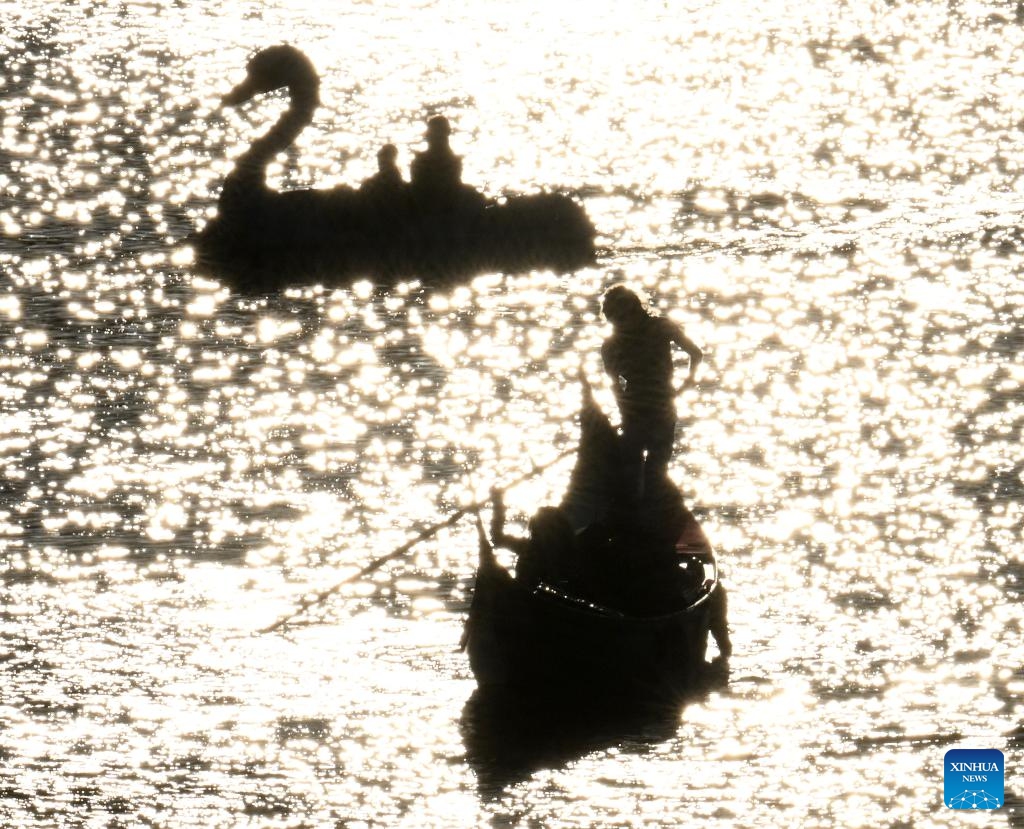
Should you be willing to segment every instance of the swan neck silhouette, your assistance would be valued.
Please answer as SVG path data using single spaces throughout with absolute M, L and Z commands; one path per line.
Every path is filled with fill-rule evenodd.
M 319 77 L 307 56 L 294 47 L 283 45 L 260 50 L 248 63 L 246 79 L 224 96 L 222 103 L 227 106 L 238 106 L 260 94 L 283 88 L 287 89 L 289 98 L 288 108 L 263 135 L 252 142 L 250 146 L 237 160 L 234 168 L 225 180 L 222 198 L 229 200 L 241 196 L 250 198 L 258 191 L 266 191 L 266 169 L 275 156 L 290 147 L 304 128 L 312 121 L 314 113 L 319 104 Z

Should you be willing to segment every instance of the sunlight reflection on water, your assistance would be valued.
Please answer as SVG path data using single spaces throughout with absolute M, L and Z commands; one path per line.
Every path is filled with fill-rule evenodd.
M 736 826 L 945 825 L 982 819 L 943 810 L 937 796 L 947 746 L 998 747 L 1020 766 L 1023 403 L 1019 100 L 1024 77 L 1012 60 L 1024 31 L 985 4 L 828 4 L 822 9 L 779 1 L 737 17 L 729 4 L 705 3 L 668 15 L 660 4 L 592 4 L 583 18 L 539 4 L 487 5 L 452 17 L 433 5 L 324 9 L 322 4 L 202 7 L 165 3 L 16 8 L 1 41 L 9 57 L 0 76 L 0 259 L 8 278 L 0 298 L 0 545 L 3 568 L 0 822 L 14 826 L 103 825 L 678 825 L 698 819 Z M 611 408 L 600 365 L 599 293 L 617 279 L 637 286 L 706 350 L 699 391 L 683 392 L 674 473 L 723 557 L 737 651 L 729 685 L 655 723 L 634 724 L 509 769 L 473 758 L 463 709 L 475 685 L 458 644 L 477 548 L 469 522 L 445 531 L 272 635 L 253 633 L 499 483 L 553 457 L 574 438 L 580 364 Z M 583 199 L 605 247 L 597 267 L 574 274 L 486 275 L 442 294 L 410 282 L 379 293 L 368 282 L 334 292 L 310 286 L 264 300 L 242 300 L 190 273 L 182 240 L 209 216 L 230 161 L 281 110 L 279 99 L 228 112 L 215 106 L 255 47 L 286 38 L 308 50 L 323 73 L 323 108 L 272 176 L 275 187 L 355 183 L 371 171 L 377 146 L 393 140 L 408 163 L 429 110 L 450 115 L 467 180 L 489 193 L 567 187 Z M 569 471 L 564 462 L 508 493 L 511 522 L 561 495 Z M 1020 798 L 1020 779 L 1007 774 L 1007 796 Z

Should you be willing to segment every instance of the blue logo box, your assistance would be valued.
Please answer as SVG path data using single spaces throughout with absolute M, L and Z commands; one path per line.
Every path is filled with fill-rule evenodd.
M 944 756 L 944 801 L 946 806 L 953 809 L 976 810 L 1000 808 L 1004 801 L 1004 784 L 1005 766 L 1002 752 L 995 749 L 950 749 Z

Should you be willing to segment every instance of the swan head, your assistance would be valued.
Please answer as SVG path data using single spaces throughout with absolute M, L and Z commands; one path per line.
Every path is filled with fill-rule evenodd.
M 256 53 L 247 63 L 245 79 L 223 97 L 222 104 L 230 106 L 237 106 L 260 94 L 287 87 L 293 92 L 301 90 L 315 92 L 319 85 L 319 79 L 311 61 L 304 53 L 292 46 L 285 44 L 265 48 Z

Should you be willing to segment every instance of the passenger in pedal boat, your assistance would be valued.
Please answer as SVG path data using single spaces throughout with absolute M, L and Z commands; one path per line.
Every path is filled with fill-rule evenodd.
M 443 197 L 457 190 L 462 185 L 462 159 L 450 148 L 449 139 L 451 132 L 450 123 L 446 117 L 438 115 L 429 119 L 425 136 L 428 149 L 415 153 L 410 169 L 410 180 L 414 190 L 436 197 Z
M 413 198 L 417 203 L 445 213 L 453 210 L 473 214 L 483 210 L 487 200 L 474 188 L 462 182 L 463 159 L 452 150 L 449 140 L 452 131 L 448 119 L 440 114 L 428 119 L 425 136 L 427 148 L 414 154 L 410 167 L 410 188 Z
M 361 194 L 375 201 L 400 198 L 408 193 L 409 184 L 403 179 L 401 171 L 397 165 L 398 149 L 394 145 L 389 143 L 381 147 L 377 154 L 378 171 L 363 182 L 358 189 Z

